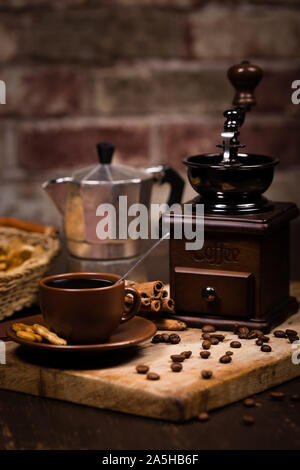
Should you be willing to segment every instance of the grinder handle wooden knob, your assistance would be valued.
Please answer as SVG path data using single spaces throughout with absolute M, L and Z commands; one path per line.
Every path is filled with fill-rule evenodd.
M 254 95 L 254 91 L 261 79 L 263 75 L 263 71 L 259 66 L 252 64 L 246 60 L 241 63 L 233 66 L 229 68 L 227 73 L 229 80 L 235 89 L 236 91 L 233 101 L 233 105 L 244 108 L 249 109 L 256 104 L 256 99 Z

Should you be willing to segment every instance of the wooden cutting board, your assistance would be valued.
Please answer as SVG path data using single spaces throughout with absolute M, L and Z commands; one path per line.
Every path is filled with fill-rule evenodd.
M 233 349 L 233 361 L 229 364 L 221 364 L 217 361 L 230 347 L 229 342 L 237 337 L 226 331 L 224 342 L 211 348 L 211 356 L 207 361 L 199 357 L 201 331 L 197 329 L 189 329 L 180 333 L 182 340 L 178 345 L 162 344 L 152 344 L 149 340 L 135 350 L 122 350 L 97 359 L 83 359 L 70 363 L 54 358 L 46 363 L 43 358 L 24 354 L 16 344 L 7 341 L 7 365 L 0 365 L 0 388 L 102 408 L 110 409 L 138 415 L 174 421 L 184 421 L 196 416 L 201 411 L 217 408 L 257 393 L 300 375 L 300 365 L 292 364 L 291 355 L 298 351 L 300 360 L 300 345 L 293 348 L 288 340 L 276 338 L 270 333 L 272 353 L 263 353 L 253 340 L 242 340 L 242 349 Z M 170 356 L 185 350 L 192 350 L 191 358 L 183 362 L 183 372 L 175 373 L 170 370 Z M 158 381 L 147 381 L 145 376 L 136 373 L 135 368 L 137 364 L 148 364 L 152 371 L 159 373 L 162 378 Z M 281 328 L 291 328 L 300 332 L 300 311 L 283 324 Z M 202 379 L 200 374 L 203 369 L 213 370 L 213 377 L 209 380 Z M 300 282 L 293 286 L 293 295 L 300 295 Z

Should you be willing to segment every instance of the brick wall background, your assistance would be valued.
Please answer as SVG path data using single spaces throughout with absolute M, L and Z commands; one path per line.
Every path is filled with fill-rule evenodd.
M 300 106 L 291 105 L 291 81 L 300 78 L 300 2 L 296 0 L 225 0 L 219 1 L 191 0 L 0 0 L 0 78 L 7 83 L 7 105 L 0 105 L 1 214 L 12 215 L 47 223 L 59 223 L 57 214 L 40 188 L 40 183 L 49 177 L 67 172 L 70 167 L 96 160 L 95 143 L 102 139 L 114 141 L 118 145 L 117 158 L 132 164 L 145 165 L 168 162 L 184 173 L 181 161 L 186 155 L 214 150 L 223 124 L 222 112 L 231 104 L 233 92 L 226 78 L 226 71 L 229 66 L 246 58 L 263 67 L 266 76 L 257 89 L 258 107 L 249 115 L 240 137 L 250 151 L 278 156 L 281 164 L 270 192 L 272 197 L 300 201 L 299 180 L 300 176 L 299 157 L 300 138 L 299 127 Z M 193 191 L 188 187 L 187 198 Z

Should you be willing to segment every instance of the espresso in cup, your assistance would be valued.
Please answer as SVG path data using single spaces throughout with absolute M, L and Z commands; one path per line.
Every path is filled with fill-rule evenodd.
M 113 284 L 113 282 L 108 280 L 102 279 L 85 278 L 81 278 L 67 279 L 64 278 L 60 279 L 54 279 L 46 283 L 46 285 L 51 287 L 65 289 L 91 289 L 98 288 L 107 287 Z
M 105 273 L 69 273 L 45 277 L 40 281 L 40 303 L 45 325 L 71 344 L 99 344 L 107 341 L 110 336 L 119 325 L 129 320 L 138 312 L 141 302 L 139 293 L 133 287 L 125 287 L 125 281 L 117 282 L 121 276 Z M 132 294 L 134 300 L 130 312 L 124 313 L 124 299 L 126 294 Z

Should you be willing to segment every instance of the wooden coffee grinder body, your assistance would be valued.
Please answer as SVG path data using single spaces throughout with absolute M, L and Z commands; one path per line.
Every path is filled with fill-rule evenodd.
M 199 250 L 186 250 L 186 239 L 170 239 L 170 278 L 171 296 L 175 299 L 176 317 L 195 327 L 200 327 L 205 324 L 213 324 L 222 329 L 232 329 L 235 323 L 252 328 L 256 328 L 266 331 L 297 311 L 297 300 L 289 295 L 289 239 L 290 221 L 298 215 L 298 209 L 294 203 L 274 203 L 273 209 L 267 212 L 245 215 L 219 215 L 205 214 L 204 219 L 204 246 Z M 171 234 L 174 220 L 171 216 Z

